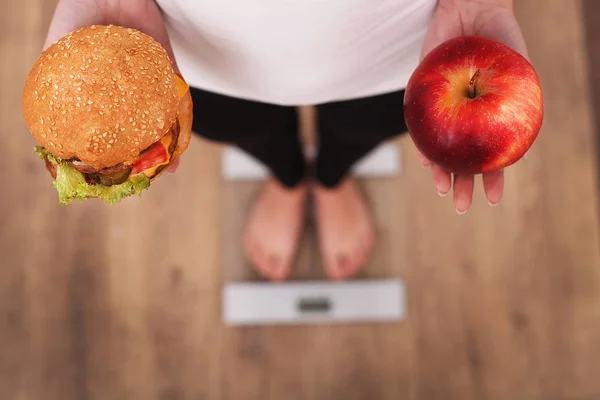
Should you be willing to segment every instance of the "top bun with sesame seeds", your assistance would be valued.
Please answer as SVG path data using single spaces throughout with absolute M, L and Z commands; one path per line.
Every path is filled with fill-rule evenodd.
M 172 63 L 163 47 L 151 37 L 137 30 L 113 25 L 94 25 L 69 33 L 48 47 L 35 62 L 25 82 L 22 98 L 22 106 L 24 119 L 33 136 L 41 145 L 40 156 L 45 159 L 48 168 L 57 181 L 57 165 L 67 165 L 80 173 L 88 185 L 109 187 L 123 184 L 137 174 L 153 179 L 186 149 L 191 135 L 191 102 L 188 88 L 183 79 L 175 74 Z M 94 188 L 94 193 L 79 197 L 104 197 L 95 193 L 101 188 Z

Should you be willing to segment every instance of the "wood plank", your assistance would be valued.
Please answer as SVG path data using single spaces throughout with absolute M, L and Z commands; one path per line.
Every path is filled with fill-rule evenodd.
M 582 0 L 582 18 L 585 31 L 586 47 L 588 59 L 587 68 L 590 85 L 593 115 L 594 115 L 596 144 L 596 153 L 600 154 L 600 46 L 597 45 L 597 41 L 600 36 L 600 2 L 593 0 Z M 598 186 L 600 186 L 600 173 L 597 172 L 598 182 Z

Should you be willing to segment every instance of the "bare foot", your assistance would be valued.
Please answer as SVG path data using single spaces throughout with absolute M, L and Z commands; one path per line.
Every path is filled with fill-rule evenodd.
M 318 224 L 319 235 L 322 257 L 326 273 L 331 279 L 345 279 L 356 273 L 365 263 L 375 243 L 375 234 L 369 209 L 363 197 L 351 179 L 346 179 L 334 189 L 328 189 L 320 185 L 315 185 L 314 194 Z
M 251 259 L 256 270 L 263 276 L 272 280 L 282 280 L 288 277 L 291 269 L 304 217 L 304 207 L 307 191 L 306 183 L 302 183 L 292 189 L 286 188 L 274 179 L 270 179 L 265 185 L 259 197 L 253 206 L 246 228 L 244 240 L 244 245 L 247 256 Z

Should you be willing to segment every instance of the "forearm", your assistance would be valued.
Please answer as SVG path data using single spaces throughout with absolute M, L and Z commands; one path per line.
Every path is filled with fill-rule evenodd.
M 51 45 L 54 41 L 68 33 L 80 28 L 96 24 L 109 24 L 123 26 L 139 30 L 151 36 L 163 46 L 173 62 L 174 68 L 178 72 L 174 56 L 160 11 L 154 0 L 60 0 L 56 8 L 43 49 Z

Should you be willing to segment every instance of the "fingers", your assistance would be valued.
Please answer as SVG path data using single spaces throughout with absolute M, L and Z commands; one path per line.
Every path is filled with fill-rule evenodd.
M 488 201 L 490 205 L 494 206 L 499 203 L 503 195 L 504 183 L 504 170 L 495 171 L 483 174 L 483 181 L 484 191 Z
M 422 167 L 427 167 L 431 166 L 432 173 L 434 184 L 439 195 L 443 197 L 447 195 L 451 188 L 451 177 L 449 173 L 441 167 L 433 163 L 428 159 L 417 149 L 416 151 L 421 163 Z
M 472 203 L 474 188 L 474 181 L 475 177 L 472 175 L 454 175 L 453 192 L 453 199 L 456 210 L 461 215 L 466 213 Z M 483 181 L 484 191 L 489 204 L 493 207 L 500 202 L 503 196 L 504 182 L 504 171 L 502 170 L 495 171 L 483 174 Z
M 422 166 L 425 167 L 432 165 L 432 162 L 429 160 L 417 149 L 416 151 Z
M 437 165 L 433 164 L 431 167 L 434 184 L 440 196 L 446 196 L 451 188 L 451 178 L 450 173 L 445 170 L 441 167 Z
M 453 201 L 458 214 L 465 214 L 471 206 L 473 198 L 475 176 L 471 175 L 454 175 L 438 165 L 434 164 L 429 160 L 418 150 L 416 150 L 422 166 L 431 168 L 434 185 L 439 195 L 443 197 L 447 195 L 453 188 Z M 501 199 L 503 195 L 504 181 L 504 170 L 493 171 L 482 175 L 483 181 L 484 191 L 489 204 L 495 206 Z
M 465 214 L 471 205 L 472 201 L 474 186 L 474 176 L 470 175 L 454 175 L 454 194 L 453 198 L 457 213 L 461 214 Z

